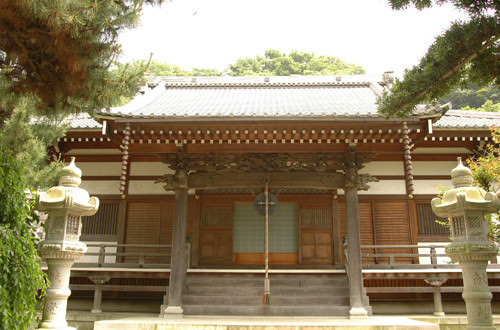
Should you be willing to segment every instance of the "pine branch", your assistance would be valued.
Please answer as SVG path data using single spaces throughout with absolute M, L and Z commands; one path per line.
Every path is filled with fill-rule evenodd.
M 459 60 L 458 64 L 454 65 L 451 69 L 441 76 L 437 81 L 438 83 L 443 81 L 457 72 L 471 62 L 482 53 L 490 47 L 493 46 L 496 41 L 500 40 L 500 36 L 493 36 L 490 40 L 486 41 L 482 47 L 478 50 L 474 52 L 466 57 Z M 431 88 L 428 88 L 422 91 L 417 94 L 412 96 L 412 99 L 419 100 L 423 98 L 431 92 Z M 411 105 L 411 102 L 407 102 L 401 106 L 397 109 L 395 109 L 386 116 L 389 117 L 394 116 L 394 114 Z

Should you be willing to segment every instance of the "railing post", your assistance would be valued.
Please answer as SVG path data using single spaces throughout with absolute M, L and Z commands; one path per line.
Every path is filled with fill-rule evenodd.
M 395 256 L 394 255 L 390 255 L 392 256 L 389 256 L 389 263 L 390 265 L 394 265 L 396 264 L 395 260 Z
M 92 311 L 91 309 L 91 313 L 101 313 L 102 311 L 102 288 L 103 284 L 104 284 L 110 280 L 110 277 L 104 276 L 92 276 L 88 278 L 95 284 L 95 286 L 94 297 Z
M 437 265 L 438 261 L 437 263 L 437 257 L 436 250 L 434 246 L 431 246 L 430 249 L 430 260 L 432 265 Z
M 98 263 L 98 267 L 103 267 L 101 266 L 105 263 L 105 259 L 106 249 L 105 245 L 101 244 L 99 250 Z
M 431 279 L 425 279 L 424 281 L 429 284 L 433 286 L 434 292 L 433 290 L 434 308 L 434 313 L 432 313 L 436 316 L 444 316 L 445 314 L 443 310 L 441 292 L 440 293 L 440 288 L 447 280 L 448 279 L 438 278 L 435 278 Z
M 185 258 L 186 262 L 185 265 L 185 269 L 187 273 L 187 268 L 188 270 L 190 266 L 191 252 L 191 245 L 188 235 L 186 238 L 186 245 L 185 254 L 186 252 Z

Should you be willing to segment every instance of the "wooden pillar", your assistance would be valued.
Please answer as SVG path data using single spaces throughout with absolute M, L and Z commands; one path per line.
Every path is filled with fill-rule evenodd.
M 171 268 L 168 292 L 168 307 L 162 307 L 161 317 L 169 317 L 173 316 L 182 317 L 183 313 L 182 304 L 182 296 L 184 284 L 186 269 L 185 247 L 186 243 L 187 213 L 187 190 L 188 192 L 186 170 L 182 168 L 178 168 L 174 176 L 175 188 L 175 197 L 174 216 L 171 259 Z
M 364 304 L 362 269 L 361 261 L 359 211 L 359 205 L 358 190 L 361 184 L 358 170 L 359 166 L 356 162 L 355 153 L 351 150 L 347 159 L 344 165 L 345 179 L 345 196 L 346 210 L 347 232 L 347 261 L 346 268 L 349 281 L 350 308 L 349 315 L 352 318 L 369 316 Z
M 338 196 L 336 192 L 332 195 L 332 230 L 334 249 L 334 265 L 341 265 L 343 257 L 342 256 L 342 237 L 340 231 L 340 222 L 339 207 Z

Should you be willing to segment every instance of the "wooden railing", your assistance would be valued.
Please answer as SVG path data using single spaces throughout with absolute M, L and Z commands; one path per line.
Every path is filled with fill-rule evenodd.
M 393 266 L 410 265 L 418 265 L 424 267 L 431 267 L 435 268 L 452 265 L 451 264 L 446 254 L 437 252 L 438 249 L 444 249 L 448 244 L 444 243 L 442 244 L 403 245 L 361 245 L 361 254 L 363 266 L 370 266 L 375 267 L 383 265 Z M 408 252 L 402 252 L 398 251 L 394 252 L 394 250 L 405 250 Z M 439 258 L 445 258 L 441 262 L 439 262 Z M 421 264 L 422 258 L 426 261 Z M 368 259 L 370 262 L 366 262 Z M 420 251 L 425 250 L 425 252 Z
M 87 249 L 98 248 L 98 252 L 87 252 L 82 260 L 74 264 L 74 267 L 81 268 L 87 267 L 92 268 L 96 267 L 117 268 L 170 268 L 171 254 L 172 245 L 144 244 L 125 244 L 103 243 L 87 243 Z M 186 242 L 186 267 L 190 266 L 190 243 Z M 89 261 L 89 256 L 96 261 Z

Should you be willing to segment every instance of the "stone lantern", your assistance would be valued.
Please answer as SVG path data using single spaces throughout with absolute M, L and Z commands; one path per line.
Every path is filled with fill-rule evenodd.
M 452 261 L 459 262 L 462 269 L 464 286 L 463 297 L 466 304 L 468 323 L 467 329 L 494 329 L 491 308 L 492 295 L 489 290 L 486 269 L 489 261 L 497 257 L 497 248 L 495 244 L 488 240 L 489 224 L 483 215 L 495 212 L 500 208 L 500 203 L 496 195 L 481 188 L 473 186 L 473 180 L 471 170 L 463 165 L 459 157 L 459 165 L 451 171 L 451 180 L 454 188 L 444 193 L 443 198 L 434 198 L 431 203 L 433 211 L 437 216 L 450 218 L 450 223 L 452 242 L 446 247 L 446 252 Z
M 70 296 L 69 283 L 71 268 L 74 262 L 83 256 L 87 248 L 85 243 L 79 241 L 82 226 L 81 217 L 94 215 L 97 211 L 100 201 L 94 197 L 90 198 L 87 191 L 79 187 L 82 173 L 75 165 L 73 157 L 71 163 L 62 170 L 59 185 L 51 188 L 45 193 L 39 194 L 37 210 L 48 213 L 46 224 L 46 239 L 39 244 L 38 250 L 41 257 L 47 263 L 50 286 L 47 292 L 42 321 L 39 326 L 40 329 L 75 329 L 68 327 L 66 320 L 66 310 L 68 297 Z

